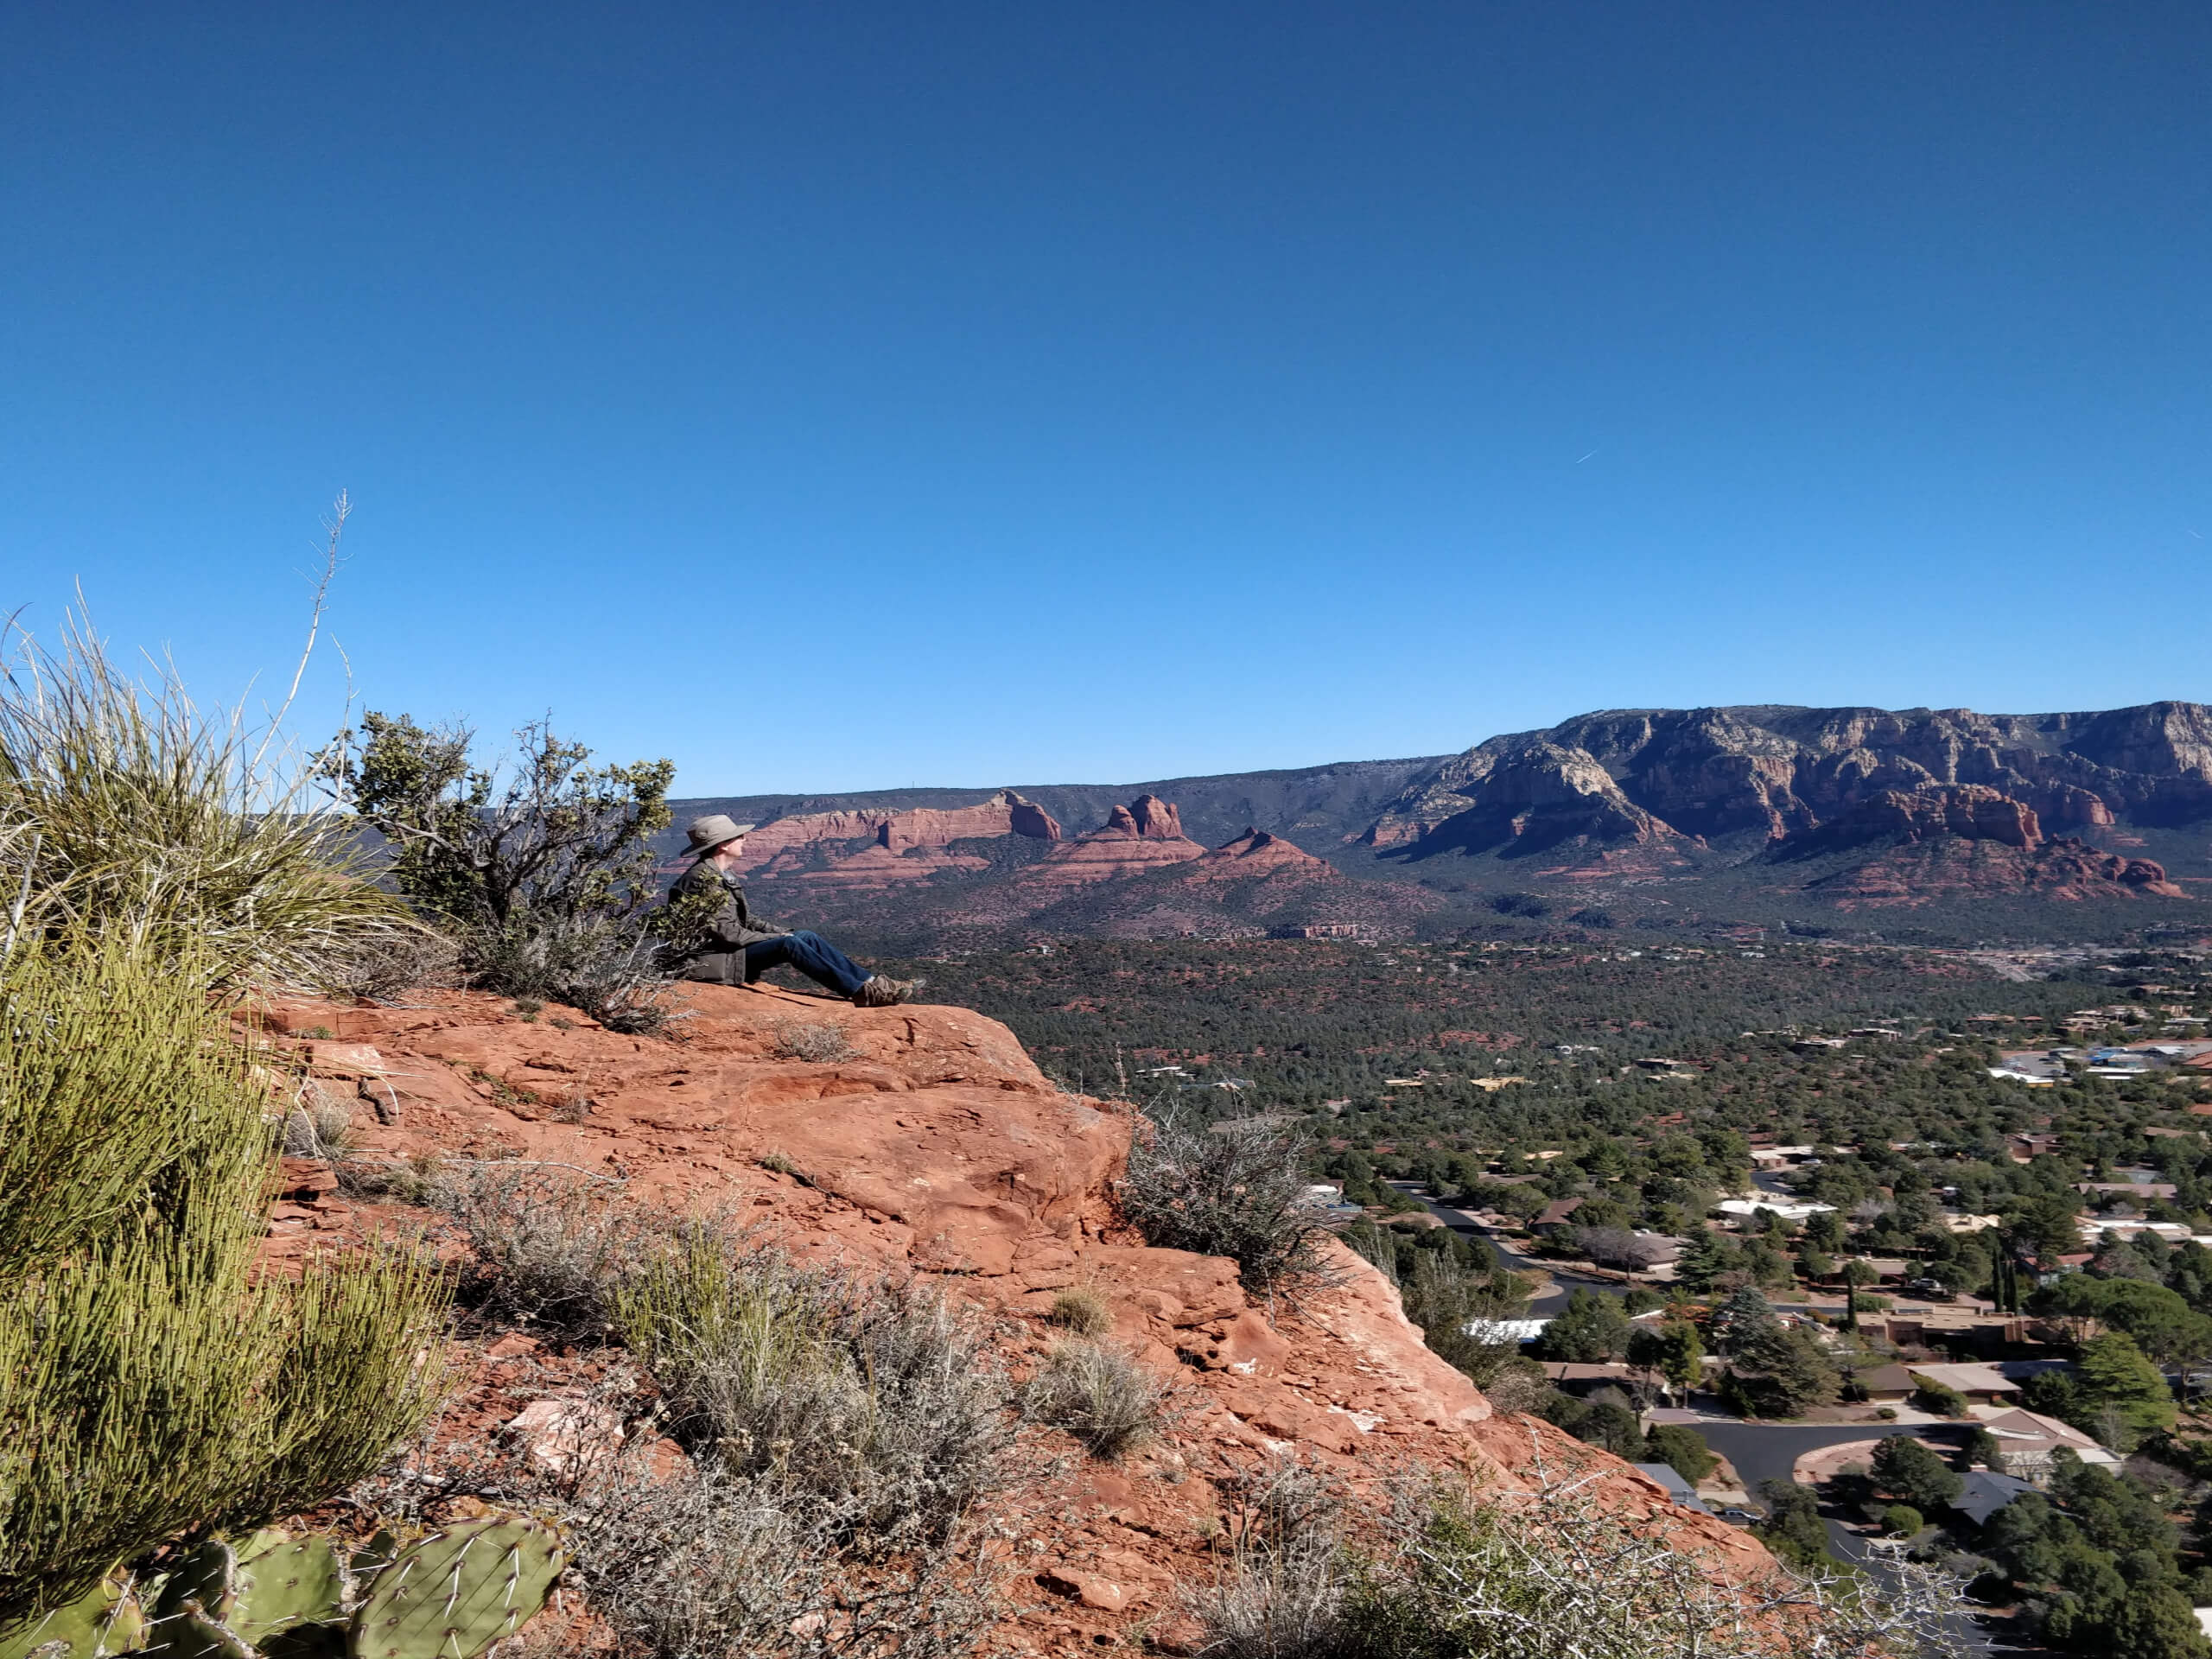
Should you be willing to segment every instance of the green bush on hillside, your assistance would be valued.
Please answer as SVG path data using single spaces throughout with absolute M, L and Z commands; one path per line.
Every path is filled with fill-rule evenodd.
M 348 972 L 363 953 L 396 948 L 421 932 L 401 905 L 368 880 L 345 821 L 312 808 L 312 773 L 274 724 L 256 729 L 238 712 L 197 707 L 172 673 L 143 686 L 116 669 L 91 631 L 73 618 L 57 652 L 25 640 L 0 682 L 0 861 L 8 905 L 23 901 L 22 935 L 62 927 L 121 934 L 220 985 L 269 981 L 321 988 Z
M 445 1288 L 433 1266 L 397 1252 L 367 1252 L 309 1264 L 296 1281 L 254 1269 L 265 1225 L 276 1141 L 251 1055 L 232 1040 L 205 994 L 208 964 L 187 954 L 151 957 L 118 931 L 101 937 L 20 941 L 0 976 L 0 1626 L 73 1599 L 111 1566 L 189 1529 L 245 1527 L 320 1501 L 367 1473 L 428 1414 L 441 1385 L 437 1354 Z
M 471 760 L 474 734 L 463 728 L 429 728 L 372 711 L 364 715 L 359 749 L 346 732 L 327 761 L 327 777 L 341 799 L 389 844 L 393 885 L 461 942 L 463 969 L 478 985 L 505 995 L 565 1001 L 615 1030 L 653 1030 L 665 1020 L 647 918 L 658 897 L 650 837 L 671 822 L 666 795 L 675 771 L 668 760 L 591 767 L 589 749 L 560 739 L 542 721 L 522 728 L 511 764 L 486 770 Z

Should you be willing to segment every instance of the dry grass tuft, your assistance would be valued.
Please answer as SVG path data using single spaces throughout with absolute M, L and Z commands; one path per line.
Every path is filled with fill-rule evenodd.
M 773 1051 L 777 1058 L 810 1063 L 833 1063 L 858 1058 L 846 1030 L 840 1026 L 787 1020 L 775 1027 Z
M 1057 1344 L 1023 1392 L 1022 1405 L 1029 1418 L 1069 1432 L 1095 1457 L 1111 1461 L 1155 1438 L 1162 1422 L 1165 1391 L 1160 1383 L 1133 1357 L 1118 1349 L 1088 1341 L 1074 1340 Z
M 1136 1138 L 1118 1194 L 1123 1211 L 1154 1245 L 1230 1257 L 1238 1262 L 1245 1286 L 1263 1294 L 1295 1287 L 1324 1277 L 1321 1242 L 1328 1229 L 1312 1200 L 1302 1141 L 1294 1128 L 1274 1118 L 1258 1116 L 1212 1123 L 1171 1114 Z
M 1048 1316 L 1051 1321 L 1078 1337 L 1091 1338 L 1103 1335 L 1112 1328 L 1112 1313 L 1106 1297 L 1091 1286 L 1070 1286 L 1060 1290 L 1056 1294 Z
M 68 619 L 56 652 L 22 636 L 0 677 L 0 865 L 10 900 L 24 894 L 23 931 L 73 925 L 96 932 L 115 931 L 208 973 L 218 985 L 264 982 L 319 988 L 365 951 L 393 947 L 422 931 L 402 903 L 374 885 L 350 828 L 314 798 L 316 768 L 271 722 L 255 728 L 240 711 L 197 706 L 173 671 L 162 667 L 145 683 L 119 671 L 81 619 Z
M 457 1221 L 467 1236 L 473 1255 L 461 1272 L 458 1298 L 487 1323 L 531 1325 L 563 1338 L 601 1338 L 609 1330 L 613 1300 L 625 1274 L 633 1265 L 653 1219 L 622 1201 L 620 1184 L 579 1172 L 520 1162 L 497 1161 L 474 1165 L 445 1164 L 423 1177 L 418 1199 Z
M 988 1359 L 989 1335 L 982 1317 L 915 1278 L 868 1278 L 794 1262 L 708 1223 L 690 1223 L 645 1258 L 620 1292 L 616 1318 L 623 1339 L 662 1382 L 677 1437 L 735 1477 L 758 1478 L 808 1495 L 837 1516 L 852 1547 L 879 1558 L 944 1541 L 977 1497 L 1008 1478 L 1010 1390 L 1001 1370 Z

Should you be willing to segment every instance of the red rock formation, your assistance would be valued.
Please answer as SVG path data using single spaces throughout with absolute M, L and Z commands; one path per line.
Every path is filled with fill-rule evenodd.
M 1678 1543 L 1749 1572 L 1765 1560 L 1755 1542 L 1712 1517 L 1675 1508 L 1630 1467 L 1532 1418 L 1500 1418 L 1465 1377 L 1429 1352 L 1376 1270 L 1340 1246 L 1331 1251 L 1336 1280 L 1291 1301 L 1254 1304 L 1230 1261 L 1147 1246 L 1117 1226 L 1110 1195 L 1135 1122 L 1126 1109 L 1067 1095 L 1046 1081 L 1004 1027 L 963 1009 L 922 1005 L 864 1012 L 779 991 L 696 986 L 682 1044 L 617 1035 L 566 1009 L 567 1027 L 519 1021 L 488 995 L 428 991 L 398 1009 L 297 1003 L 265 1011 L 278 1032 L 327 1027 L 346 1040 L 334 1046 L 277 1037 L 319 1069 L 329 1047 L 334 1090 L 385 1079 L 394 1122 L 359 1118 L 360 1157 L 512 1156 L 621 1176 L 631 1196 L 734 1210 L 796 1255 L 946 1274 L 944 1287 L 997 1313 L 1013 1363 L 1032 1365 L 1057 1336 L 1047 1318 L 1058 1290 L 1093 1286 L 1108 1300 L 1116 1338 L 1175 1389 L 1179 1413 L 1157 1445 L 1109 1468 L 1082 1462 L 1024 1504 L 1038 1586 L 1060 1599 L 1050 1620 L 1013 1619 L 1001 1633 L 1011 1650 L 1072 1655 L 1131 1643 L 1178 1616 L 1176 1586 L 1211 1581 L 1214 1471 L 1294 1452 L 1344 1482 L 1354 1503 L 1376 1502 L 1396 1471 L 1464 1468 L 1499 1491 L 1527 1491 L 1534 1466 L 1586 1471 L 1604 1500 Z M 345 1198 L 321 1172 L 289 1166 L 271 1256 L 292 1259 L 422 1215 Z M 511 1337 L 465 1363 L 461 1421 L 509 1424 L 531 1412 L 512 1379 L 548 1375 L 529 1338 Z M 852 1059 L 810 1064 L 777 1058 L 792 1022 L 836 1025 L 856 1052 Z
M 877 837 L 892 814 L 857 810 L 792 816 L 759 826 L 747 836 L 740 869 L 748 871 L 765 866 L 786 853 L 803 855 L 817 844 L 859 842 Z
M 1807 891 L 1834 899 L 1841 909 L 1912 907 L 1964 893 L 2021 894 L 2063 902 L 2139 898 L 2186 899 L 2190 895 L 2156 861 L 2102 852 L 2075 838 L 2063 838 L 2031 847 L 2018 847 L 1998 840 L 1950 836 L 1908 844 L 1856 868 L 1813 883 Z
M 1017 900 L 1093 882 L 1110 880 L 1205 856 L 1207 849 L 1183 836 L 1176 807 L 1147 794 L 1128 806 L 1115 804 L 1104 826 L 1085 836 L 1057 844 L 1043 859 L 1022 870 L 1012 883 Z
M 741 868 L 780 874 L 802 868 L 814 848 L 870 841 L 895 855 L 913 849 L 941 848 L 956 840 L 995 838 L 1011 835 L 1049 841 L 1061 840 L 1062 828 L 1040 807 L 1007 789 L 969 807 L 950 809 L 919 808 L 892 812 L 857 810 L 792 816 L 762 825 L 748 836 Z M 947 868 L 982 868 L 982 863 L 922 860 L 888 865 L 874 860 L 844 879 L 823 871 L 830 885 L 878 886 L 925 878 Z
M 955 840 L 1018 835 L 1055 842 L 1062 838 L 1061 826 L 1039 807 L 1011 791 L 1001 791 L 984 804 L 953 810 L 917 809 L 893 814 L 884 822 L 877 834 L 880 844 L 895 853 L 912 847 L 942 847 Z
M 1184 878 L 1190 880 L 1219 880 L 1279 876 L 1301 880 L 1337 881 L 1345 880 L 1326 862 L 1303 851 L 1285 838 L 1249 826 L 1239 837 L 1206 853 L 1189 865 Z
M 1154 796 L 1145 794 L 1138 797 L 1132 804 L 1131 812 L 1137 835 L 1143 839 L 1166 841 L 1185 839 L 1178 810 L 1173 804 L 1163 802 Z

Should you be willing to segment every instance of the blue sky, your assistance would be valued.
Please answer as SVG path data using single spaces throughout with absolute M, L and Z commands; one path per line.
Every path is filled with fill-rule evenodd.
M 356 504 L 332 621 L 367 706 L 504 729 L 538 713 L 614 757 L 671 755 L 684 793 L 1139 778 L 1445 751 L 1595 708 L 1758 701 L 2069 709 L 2212 694 L 2204 620 L 2212 500 L 2212 10 L 2200 5 L 418 5 L 10 7 L 0 20 L 0 599 L 50 632 L 78 581 L 118 646 L 167 648 L 206 695 L 282 681 L 302 625 L 319 513 L 341 486 Z M 340 676 L 326 657 L 302 715 L 334 719 Z

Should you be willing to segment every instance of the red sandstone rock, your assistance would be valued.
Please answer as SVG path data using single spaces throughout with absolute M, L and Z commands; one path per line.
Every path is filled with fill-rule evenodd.
M 1022 870 L 1008 884 L 1010 902 L 1018 906 L 1036 907 L 1065 889 L 1130 875 L 1204 857 L 1208 849 L 1183 836 L 1175 807 L 1147 794 L 1130 806 L 1114 805 L 1105 825 L 1088 835 L 1058 843 L 1043 859 Z
M 1239 837 L 1208 852 L 1192 864 L 1185 876 L 1192 880 L 1237 880 L 1262 876 L 1287 876 L 1294 879 L 1329 881 L 1344 880 L 1328 863 L 1303 851 L 1287 839 L 1249 826 Z
M 1046 1321 L 1057 1287 L 1088 1284 L 1107 1298 L 1116 1339 L 1174 1388 L 1177 1414 L 1163 1441 L 1109 1471 L 1075 1463 L 1062 1500 L 1037 1496 L 1022 1524 L 1047 1546 L 1040 1574 L 1071 1651 L 1131 1640 L 1138 1620 L 1173 1605 L 1176 1584 L 1205 1580 L 1218 1502 L 1206 1471 L 1293 1452 L 1344 1481 L 1355 1504 L 1380 1498 L 1371 1484 L 1401 1469 L 1464 1469 L 1497 1491 L 1528 1491 L 1534 1469 L 1589 1471 L 1603 1499 L 1678 1541 L 1748 1569 L 1764 1559 L 1755 1543 L 1713 1518 L 1676 1509 L 1627 1466 L 1531 1419 L 1499 1419 L 1465 1377 L 1427 1351 L 1381 1274 L 1340 1244 L 1330 1247 L 1332 1281 L 1289 1303 L 1254 1306 L 1230 1261 L 1140 1245 L 1118 1230 L 1110 1192 L 1131 1132 L 1123 1111 L 1059 1092 L 1002 1027 L 964 1009 L 923 1005 L 872 1011 L 781 991 L 698 986 L 677 1042 L 519 1021 L 499 998 L 460 992 L 421 993 L 415 1008 L 365 1010 L 352 1037 L 374 1041 L 395 1082 L 410 1090 L 403 1122 L 362 1128 L 365 1156 L 512 1155 L 620 1176 L 633 1198 L 734 1211 L 796 1252 L 861 1265 L 944 1274 L 948 1290 L 998 1307 L 1031 1364 L 1057 1336 Z M 486 1353 L 477 1417 L 528 1436 L 533 1457 L 570 1459 L 605 1423 L 582 1421 L 573 1391 L 541 1379 L 567 1362 L 509 1338 Z M 857 1052 L 852 1060 L 811 1064 L 776 1058 L 791 1023 L 836 1025 Z M 593 1109 L 580 1122 L 537 1109 L 521 1093 L 558 1086 L 588 1095 Z M 376 1231 L 379 1211 L 356 1205 L 313 1236 L 325 1242 Z M 1021 1618 L 1006 1633 L 1021 1651 L 1058 1650 Z M 271 1260 L 295 1261 L 305 1244 L 277 1240 Z M 512 1368 L 542 1380 L 517 1398 Z M 324 1194 L 316 1210 L 346 1211 L 350 1201 Z M 772 1152 L 796 1177 L 761 1166 Z
M 1051 841 L 1061 839 L 1061 827 L 1041 808 L 1009 789 L 969 807 L 887 811 L 860 810 L 792 816 L 760 826 L 748 836 L 741 868 L 749 871 L 775 868 L 779 872 L 803 868 L 803 855 L 818 847 L 871 842 L 894 855 L 913 849 L 939 849 L 956 840 L 995 838 L 1011 835 Z M 922 879 L 944 866 L 903 861 L 877 868 L 897 872 L 896 879 Z
M 1160 801 L 1157 797 L 1147 794 L 1137 798 L 1130 808 L 1136 835 L 1146 839 L 1164 841 L 1185 839 L 1178 810 L 1173 804 Z

